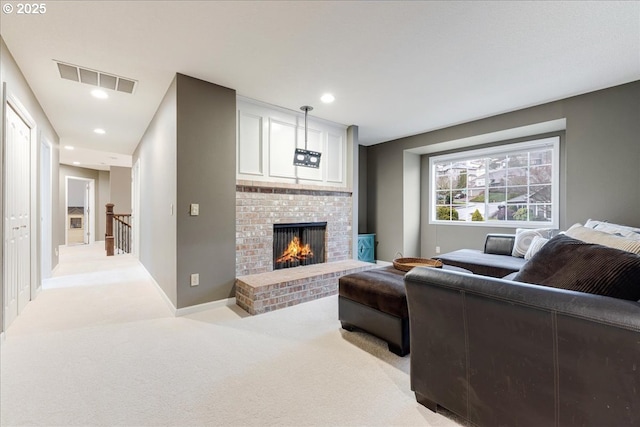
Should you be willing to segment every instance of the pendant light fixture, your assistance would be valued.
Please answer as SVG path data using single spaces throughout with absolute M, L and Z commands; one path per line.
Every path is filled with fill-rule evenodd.
M 304 129 L 305 133 L 305 148 L 303 149 L 296 148 L 294 155 L 294 160 L 293 162 L 294 166 L 298 166 L 314 168 L 319 168 L 321 153 L 313 151 L 308 150 L 307 147 L 308 138 L 307 137 L 307 117 L 309 111 L 313 110 L 313 107 L 309 106 L 303 106 L 299 108 L 305 112 L 305 125 Z

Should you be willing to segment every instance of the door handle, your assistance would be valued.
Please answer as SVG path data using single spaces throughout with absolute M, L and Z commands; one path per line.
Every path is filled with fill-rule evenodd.
M 19 230 L 20 228 L 18 225 L 17 227 L 13 227 L 13 230 Z
M 21 228 L 27 228 L 27 226 L 26 225 L 22 225 Z

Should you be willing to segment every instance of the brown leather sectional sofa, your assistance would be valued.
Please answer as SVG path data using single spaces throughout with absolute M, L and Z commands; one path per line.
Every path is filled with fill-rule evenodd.
M 415 268 L 405 276 L 410 325 L 411 357 L 411 386 L 419 402 L 434 411 L 442 406 L 479 426 L 624 426 L 640 425 L 640 302 L 628 300 L 489 277 L 427 268 Z M 637 268 L 624 271 L 626 281 L 640 288 L 640 277 Z M 569 247 L 562 250 L 563 257 L 575 252 Z M 572 269 L 572 264 L 558 259 L 565 269 Z

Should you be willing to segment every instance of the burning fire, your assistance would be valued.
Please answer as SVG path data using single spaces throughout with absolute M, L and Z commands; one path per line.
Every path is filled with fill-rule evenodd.
M 295 261 L 300 261 L 309 258 L 313 257 L 313 253 L 308 243 L 302 246 L 298 237 L 294 237 L 292 241 L 289 244 L 287 249 L 283 253 L 276 261 L 277 263 Z

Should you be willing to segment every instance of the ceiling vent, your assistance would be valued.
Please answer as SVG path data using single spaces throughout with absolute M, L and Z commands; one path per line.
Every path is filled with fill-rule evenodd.
M 103 88 L 131 94 L 134 92 L 137 82 L 136 80 L 122 77 L 116 75 L 94 70 L 66 63 L 56 61 L 61 78 L 91 85 Z

